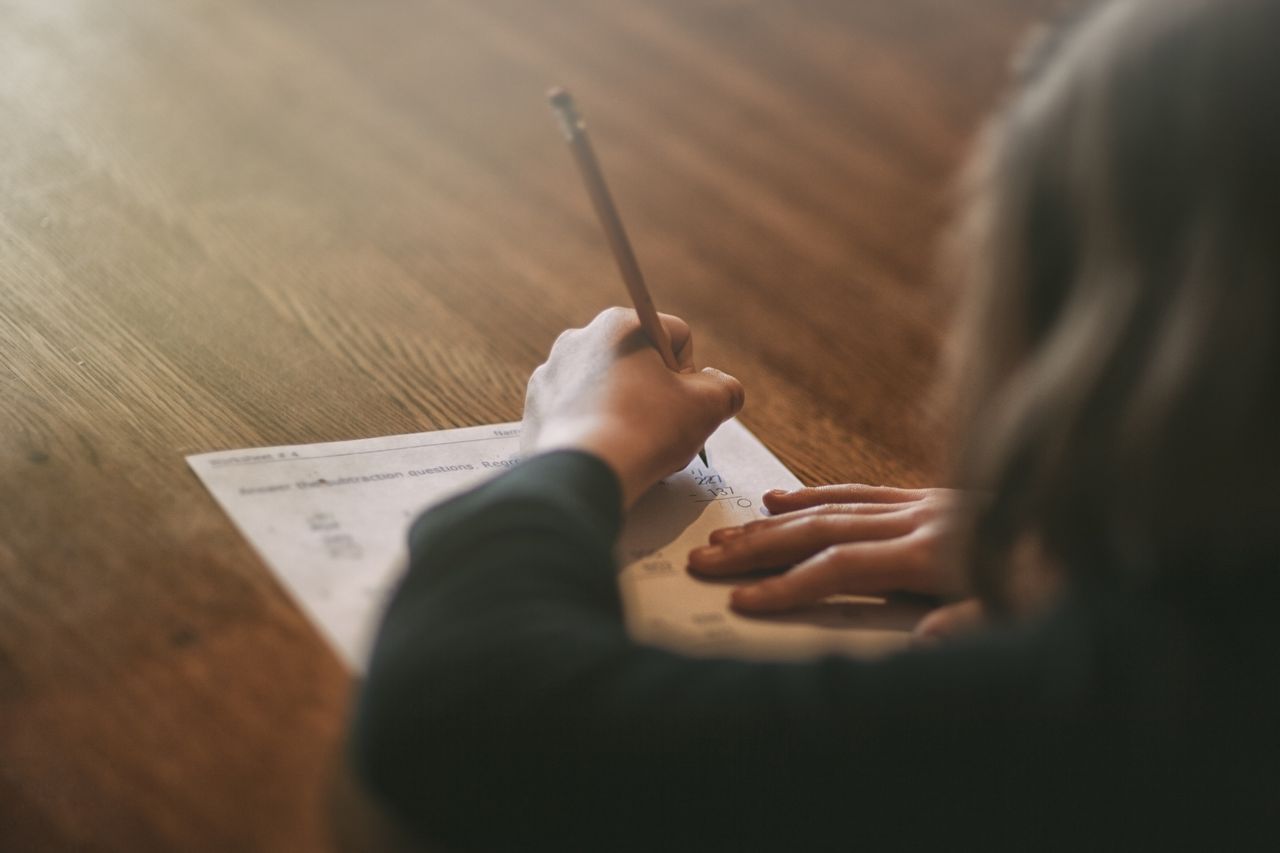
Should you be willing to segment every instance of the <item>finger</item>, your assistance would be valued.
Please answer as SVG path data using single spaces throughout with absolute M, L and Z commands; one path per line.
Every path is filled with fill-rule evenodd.
M 920 505 L 917 501 L 908 503 L 874 504 L 851 503 L 847 504 L 822 504 L 793 511 L 764 517 L 745 523 L 742 527 L 749 531 L 786 523 L 791 520 L 816 515 L 858 515 L 862 516 L 881 515 L 912 511 Z
M 716 529 L 709 534 L 709 543 L 718 544 L 740 535 L 790 523 L 796 519 L 819 515 L 856 515 L 860 516 L 885 515 L 910 511 L 916 504 L 825 504 L 754 520 L 741 525 Z
M 680 378 L 706 399 L 709 404 L 709 409 L 717 419 L 712 429 L 720 423 L 737 414 L 743 407 L 745 400 L 745 390 L 740 382 L 734 377 L 717 369 L 708 367 Z
M 856 484 L 842 484 L 802 488 L 793 490 L 773 490 L 764 494 L 764 503 L 771 513 L 784 513 L 817 505 L 835 503 L 900 503 L 920 500 L 927 496 L 928 489 L 904 489 L 891 487 Z
M 912 644 L 931 645 L 947 639 L 978 630 L 985 624 L 985 612 L 980 602 L 972 598 L 933 610 L 923 618 L 913 631 Z
M 893 540 L 882 542 L 858 543 L 828 548 L 783 574 L 736 588 L 731 595 L 731 604 L 736 610 L 752 613 L 761 613 L 783 611 L 814 603 L 834 594 L 879 594 L 902 589 L 903 571 L 900 565 L 901 551 Z
M 709 534 L 708 543 L 712 545 L 719 545 L 744 534 L 746 530 L 747 525 L 739 525 L 714 530 Z
M 907 513 L 896 515 L 862 516 L 846 514 L 819 515 L 787 520 L 783 523 L 745 529 L 744 533 L 692 551 L 689 556 L 689 568 L 696 573 L 711 576 L 724 576 L 795 564 L 834 545 L 856 542 L 876 541 L 900 537 L 914 529 L 914 520 Z
M 671 343 L 673 352 L 681 369 L 685 371 L 692 371 L 694 366 L 693 355 L 693 340 L 691 330 L 686 321 L 674 315 L 659 313 L 659 318 L 667 332 Z

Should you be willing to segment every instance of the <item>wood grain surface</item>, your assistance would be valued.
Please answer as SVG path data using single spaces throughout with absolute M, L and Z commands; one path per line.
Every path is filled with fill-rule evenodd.
M 691 320 L 701 362 L 737 374 L 749 390 L 743 419 L 803 480 L 925 483 L 936 478 L 945 429 L 926 406 L 947 311 L 933 263 L 954 174 L 980 117 L 996 100 L 1015 38 L 1047 3 L 1030 0 L 634 0 L 376 0 L 0 1 L 0 850 L 326 850 L 341 846 L 331 793 L 352 680 L 185 466 L 184 453 L 403 433 L 518 419 L 525 380 L 558 333 L 626 297 L 542 93 L 555 82 L 574 89 L 659 307 Z

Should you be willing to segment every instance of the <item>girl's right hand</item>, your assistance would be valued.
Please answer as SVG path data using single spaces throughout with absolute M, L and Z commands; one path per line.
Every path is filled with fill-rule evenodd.
M 719 425 L 742 409 L 744 393 L 739 381 L 713 368 L 694 369 L 692 336 L 688 325 L 677 317 L 660 314 L 681 369 L 678 373 L 668 368 L 642 329 L 634 309 L 614 308 L 605 310 L 584 328 L 568 330 L 557 339 L 545 364 L 535 370 L 528 383 L 523 423 L 522 446 L 526 454 L 559 449 L 575 449 L 592 453 L 614 469 L 622 489 L 623 507 L 629 507 L 658 480 L 685 467 Z
M 732 597 L 733 608 L 746 613 L 769 613 L 811 604 L 834 594 L 872 595 L 898 591 L 950 597 L 961 592 L 962 583 L 947 566 L 944 555 L 951 533 L 951 511 L 957 493 L 946 489 L 905 489 L 860 485 L 834 485 L 765 493 L 763 502 L 773 516 L 711 533 L 710 544 L 689 554 L 689 570 L 704 576 L 724 577 L 784 568 L 782 573 L 735 588 Z

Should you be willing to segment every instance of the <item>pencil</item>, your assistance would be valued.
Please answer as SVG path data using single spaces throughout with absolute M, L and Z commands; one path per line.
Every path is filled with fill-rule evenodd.
M 598 219 L 602 227 L 643 330 L 669 369 L 676 371 L 680 370 L 669 335 L 661 322 L 589 140 L 585 125 L 568 91 L 560 86 L 549 90 L 548 98 L 573 155 Z M 698 454 L 704 465 L 708 464 L 705 446 Z

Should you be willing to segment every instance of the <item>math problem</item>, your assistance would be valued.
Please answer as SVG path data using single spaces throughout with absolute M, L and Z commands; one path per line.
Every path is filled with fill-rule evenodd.
M 519 464 L 519 424 L 500 425 L 311 445 L 225 451 L 188 457 L 191 467 L 336 650 L 353 668 L 362 669 L 372 628 L 404 564 L 407 528 L 423 510 Z M 837 649 L 867 656 L 905 644 L 905 632 L 849 630 L 851 619 L 815 624 L 744 618 L 728 609 L 729 583 L 695 578 L 686 569 L 689 549 L 705 543 L 711 531 L 759 516 L 759 496 L 768 489 L 794 487 L 800 483 L 742 424 L 730 420 L 708 441 L 709 466 L 698 459 L 648 492 L 627 517 L 617 548 L 619 589 L 629 631 L 637 641 L 702 654 L 803 657 Z

